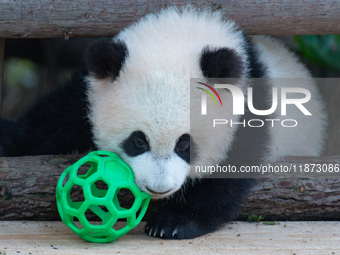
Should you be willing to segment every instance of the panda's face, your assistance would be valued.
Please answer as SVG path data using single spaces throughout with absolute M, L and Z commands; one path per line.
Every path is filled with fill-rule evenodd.
M 188 86 L 184 85 L 190 81 L 170 73 L 166 73 L 155 69 L 152 73 L 143 73 L 143 77 L 133 77 L 138 73 L 129 71 L 125 73 L 133 73 L 127 76 L 122 69 L 121 75 L 114 82 L 110 79 L 98 79 L 94 77 L 89 77 L 91 88 L 90 92 L 91 112 L 90 116 L 96 145 L 100 149 L 112 151 L 120 155 L 123 160 L 133 169 L 136 183 L 140 189 L 153 195 L 153 198 L 160 198 L 168 196 L 180 189 L 190 173 L 190 144 L 191 140 L 190 133 L 190 100 Z M 173 89 L 174 84 L 181 85 L 182 89 Z
M 145 133 L 141 131 L 135 131 L 121 144 L 124 154 L 124 158 L 130 165 L 134 171 L 136 184 L 143 190 L 151 194 L 156 198 L 167 196 L 178 190 L 181 187 L 189 173 L 190 149 L 190 134 L 184 134 L 171 141 L 168 139 L 168 144 L 161 145 L 153 143 L 152 139 L 149 139 Z M 166 146 L 164 151 L 160 153 L 160 151 L 156 148 L 160 146 Z
M 190 171 L 190 149 L 194 145 L 197 150 L 196 158 L 203 162 L 217 163 L 224 157 L 231 142 L 233 132 L 215 133 L 211 138 L 211 130 L 206 123 L 193 123 L 198 132 L 194 133 L 190 132 L 190 78 L 210 77 L 243 77 L 245 72 L 244 64 L 246 57 L 244 48 L 239 46 L 244 44 L 242 34 L 235 29 L 233 23 L 222 22 L 218 16 L 190 12 L 181 14 L 169 9 L 165 15 L 155 16 L 151 15 L 141 20 L 138 24 L 124 30 L 113 39 L 96 43 L 90 47 L 86 55 L 86 63 L 90 73 L 88 77 L 89 118 L 91 122 L 94 140 L 98 148 L 115 152 L 121 156 L 133 169 L 136 183 L 143 191 L 153 194 L 153 198 L 166 197 L 178 190 L 188 178 L 202 177 Z M 224 103 L 231 102 L 229 93 L 222 93 L 221 97 Z

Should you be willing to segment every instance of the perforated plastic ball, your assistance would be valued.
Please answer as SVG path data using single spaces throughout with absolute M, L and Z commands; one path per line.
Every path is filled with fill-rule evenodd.
M 85 156 L 65 170 L 62 174 L 58 182 L 56 190 L 57 207 L 62 220 L 71 230 L 87 241 L 94 242 L 111 242 L 122 236 L 138 225 L 142 219 L 146 211 L 150 201 L 151 196 L 138 188 L 134 181 L 134 176 L 132 170 L 117 154 L 106 151 L 94 151 Z M 120 193 L 132 193 L 134 200 L 132 205 L 124 205 L 120 200 Z M 119 220 L 125 220 L 124 227 L 119 229 L 115 223 Z M 92 217 L 98 220 L 96 222 L 88 219 Z

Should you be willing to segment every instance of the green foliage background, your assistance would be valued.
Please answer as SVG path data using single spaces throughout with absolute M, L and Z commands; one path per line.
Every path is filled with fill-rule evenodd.
M 310 35 L 306 36 L 294 36 L 295 39 L 299 47 L 295 49 L 296 51 L 301 57 L 309 62 L 309 67 L 320 77 L 330 76 L 335 77 L 340 77 L 340 35 Z

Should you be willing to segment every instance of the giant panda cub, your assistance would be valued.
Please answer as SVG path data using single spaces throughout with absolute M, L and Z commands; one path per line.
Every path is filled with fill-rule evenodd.
M 233 22 L 223 19 L 219 12 L 197 11 L 191 8 L 178 9 L 168 8 L 157 14 L 151 14 L 125 29 L 112 39 L 98 41 L 89 47 L 85 56 L 86 67 L 74 75 L 65 85 L 41 99 L 24 115 L 15 122 L 0 120 L 0 156 L 11 156 L 86 152 L 92 149 L 110 150 L 118 154 L 133 168 L 136 182 L 140 189 L 152 195 L 152 199 L 163 199 L 162 208 L 147 221 L 145 232 L 150 236 L 172 239 L 194 238 L 214 231 L 224 224 L 234 219 L 252 184 L 251 179 L 202 178 L 202 174 L 190 170 L 190 149 L 194 150 L 197 159 L 211 164 L 232 162 L 236 164 L 247 158 L 257 159 L 251 163 L 258 164 L 287 155 L 319 155 L 323 145 L 323 105 L 318 97 L 312 105 L 313 118 L 303 122 L 298 129 L 266 129 L 262 132 L 236 126 L 231 132 L 211 134 L 211 129 L 201 127 L 196 137 L 190 131 L 190 78 L 262 78 L 309 78 L 310 74 L 294 55 L 273 38 L 258 36 L 246 37 Z M 318 95 L 315 85 L 311 82 L 304 85 L 314 95 Z M 263 102 L 270 101 L 269 92 L 258 95 Z M 293 85 L 280 83 L 273 79 L 271 86 L 281 87 Z M 226 104 L 229 92 L 220 95 Z M 294 111 L 289 118 L 300 118 Z

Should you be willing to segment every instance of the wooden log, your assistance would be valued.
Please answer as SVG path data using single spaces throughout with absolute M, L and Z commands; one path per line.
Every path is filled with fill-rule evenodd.
M 119 0 L 108 1 L 104 0 L 66 0 L 62 1 L 46 0 L 39 1 L 31 0 L 2 1 L 0 3 L 0 37 L 11 38 L 25 38 L 80 37 L 104 37 L 112 36 L 125 27 L 149 13 L 156 12 L 168 6 L 181 6 L 186 5 L 188 1 L 180 0 L 150 1 L 144 0 L 135 0 L 131 1 Z M 200 0 L 191 1 L 192 5 L 201 9 L 208 8 L 215 10 L 221 10 L 224 16 L 235 20 L 246 33 L 251 34 L 289 35 L 298 34 L 340 34 L 340 2 L 336 0 L 326 0 L 316 1 L 312 0 L 296 1 L 245 0 L 247 1 L 231 0 L 227 1 L 221 0 L 209 1 Z
M 59 219 L 58 213 L 56 208 L 55 193 L 55 188 L 59 177 L 63 170 L 82 156 L 80 155 L 64 155 L 54 156 L 48 155 L 46 156 L 29 156 L 13 158 L 0 157 L 0 220 L 54 220 Z M 257 185 L 255 185 L 242 210 L 239 219 L 244 219 L 251 214 L 256 214 L 264 216 L 266 220 L 338 220 L 340 216 L 340 180 L 336 178 L 306 178 L 310 175 L 307 175 L 302 179 L 293 178 L 289 179 L 278 178 L 272 179 L 258 179 Z M 315 163 L 340 164 L 340 156 L 334 156 L 332 157 L 289 157 L 282 161 L 276 163 L 276 165 L 284 164 L 283 165 L 311 163 Z M 155 210 L 159 204 L 153 202 L 147 212 L 151 212 Z M 123 203 L 128 203 L 132 200 L 128 196 Z M 75 197 L 80 194 L 75 193 Z

